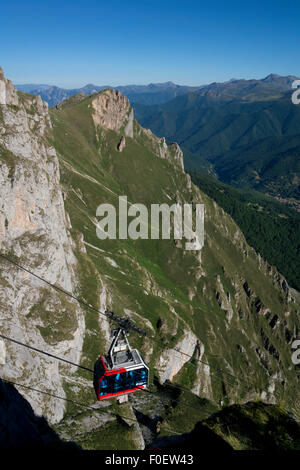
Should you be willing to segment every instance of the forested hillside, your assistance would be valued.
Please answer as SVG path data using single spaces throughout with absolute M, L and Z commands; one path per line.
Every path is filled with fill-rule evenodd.
M 255 248 L 261 255 L 267 259 L 269 263 L 275 265 L 286 277 L 289 283 L 296 289 L 300 290 L 300 214 L 293 209 L 287 207 L 270 197 L 265 196 L 255 191 L 245 191 L 236 189 L 222 183 L 214 178 L 195 172 L 191 172 L 191 176 L 194 183 L 218 203 L 227 213 L 231 215 L 236 222 L 241 228 L 249 244 Z
M 300 107 L 291 102 L 293 77 L 272 77 L 261 80 L 238 80 L 222 84 L 213 84 L 202 89 L 179 97 L 165 104 L 154 106 L 135 105 L 136 114 L 140 122 L 158 135 L 164 135 L 170 141 L 176 141 L 183 148 L 185 156 L 185 167 L 196 171 L 204 168 L 203 160 L 207 162 L 205 171 L 216 176 L 225 183 L 244 188 L 250 188 L 274 195 L 299 198 L 300 164 Z

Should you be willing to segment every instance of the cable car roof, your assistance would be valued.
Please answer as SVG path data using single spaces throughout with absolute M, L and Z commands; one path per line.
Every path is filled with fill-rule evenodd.
M 113 364 L 110 364 L 110 361 L 107 360 L 108 358 L 104 356 L 103 358 L 105 366 L 108 370 L 112 370 L 122 368 L 130 368 L 134 366 L 143 366 L 145 365 L 141 357 L 139 352 L 135 349 L 132 349 L 130 352 L 126 351 L 120 351 L 116 353 L 114 353 L 113 358 Z

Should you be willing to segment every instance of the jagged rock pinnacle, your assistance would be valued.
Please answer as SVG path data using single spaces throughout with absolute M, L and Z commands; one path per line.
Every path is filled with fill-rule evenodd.
M 121 94 L 119 90 L 107 89 L 97 95 L 95 99 L 92 102 L 93 111 L 93 117 L 96 128 L 98 126 L 108 129 L 118 131 L 124 126 L 124 132 L 126 136 L 133 137 L 133 120 L 134 116 L 133 111 L 127 98 Z

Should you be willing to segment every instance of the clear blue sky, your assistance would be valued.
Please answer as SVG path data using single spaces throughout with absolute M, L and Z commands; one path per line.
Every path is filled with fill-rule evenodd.
M 300 63 L 298 55 L 300 40 L 300 7 L 298 2 L 257 0 L 247 1 L 199 1 L 187 0 L 183 1 L 150 0 L 105 2 L 101 0 L 72 1 L 66 0 L 1 2 L 0 17 L 0 64 L 9 78 L 15 83 L 47 83 L 69 88 L 83 85 L 87 83 L 117 85 L 135 83 L 161 82 L 170 80 L 177 83 L 195 85 L 235 78 L 259 78 L 271 73 L 300 75 Z

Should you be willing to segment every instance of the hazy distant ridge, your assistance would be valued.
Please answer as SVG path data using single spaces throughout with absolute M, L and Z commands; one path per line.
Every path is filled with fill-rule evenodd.
M 161 104 L 183 94 L 197 90 L 202 87 L 181 86 L 169 81 L 169 82 L 144 85 L 130 85 L 113 87 L 109 85 L 98 86 L 92 84 L 88 84 L 80 88 L 70 89 L 66 89 L 44 84 L 25 84 L 15 85 L 18 90 L 28 93 L 38 95 L 52 107 L 71 96 L 80 93 L 91 94 L 107 88 L 119 89 L 124 95 L 128 97 L 131 102 L 137 102 L 148 105 Z

